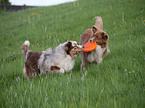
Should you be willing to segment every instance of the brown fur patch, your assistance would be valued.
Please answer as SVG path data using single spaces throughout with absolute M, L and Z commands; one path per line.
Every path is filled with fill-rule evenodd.
M 56 71 L 60 70 L 60 67 L 56 66 L 52 66 L 50 67 L 51 71 Z
M 41 54 L 43 53 L 40 52 L 29 52 L 27 56 L 27 59 L 25 63 L 26 71 L 28 77 L 30 78 L 34 75 L 36 74 L 37 76 L 39 74 L 38 63 L 38 59 L 39 59 Z
M 85 31 L 84 32 L 81 37 L 80 40 L 79 44 L 81 45 L 85 45 L 93 34 L 93 33 L 92 29 L 88 29 Z

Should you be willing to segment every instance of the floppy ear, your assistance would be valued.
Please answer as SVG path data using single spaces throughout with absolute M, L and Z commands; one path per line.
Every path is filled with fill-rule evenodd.
M 67 54 L 69 54 L 71 49 L 72 49 L 72 45 L 70 41 L 68 41 L 65 46 L 65 50 Z
M 109 39 L 109 36 L 107 35 L 103 35 L 103 37 L 102 37 L 105 41 Z
M 65 46 L 67 48 L 69 48 L 71 46 L 71 42 L 69 41 L 68 41 Z
M 93 26 L 92 29 L 92 30 L 94 34 L 97 30 L 97 27 Z

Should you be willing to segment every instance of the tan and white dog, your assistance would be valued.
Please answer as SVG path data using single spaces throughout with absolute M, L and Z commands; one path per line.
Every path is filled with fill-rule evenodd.
M 91 28 L 93 29 L 87 29 L 82 35 L 80 39 L 80 45 L 84 45 L 89 41 L 93 43 L 96 42 L 97 44 L 97 45 L 96 49 L 90 52 L 83 52 L 81 55 L 82 62 L 81 67 L 82 71 L 89 63 L 101 63 L 103 58 L 107 56 L 107 54 L 111 51 L 108 49 L 108 45 L 109 35 L 105 32 L 103 30 L 103 22 L 101 17 L 98 16 L 94 18 L 96 18 L 96 24 Z
M 27 77 L 32 78 L 33 76 L 37 76 L 39 74 L 53 72 L 51 73 L 56 72 L 56 73 L 58 72 L 63 73 L 68 72 L 72 70 L 75 64 L 75 59 L 80 52 L 82 52 L 84 46 L 78 45 L 76 41 L 68 41 L 58 46 L 53 50 L 50 48 L 45 51 L 39 52 L 34 52 L 28 49 L 30 42 L 29 41 L 25 41 L 22 46 L 21 48 L 25 59 L 24 70 L 23 68 L 24 74 L 24 76 Z

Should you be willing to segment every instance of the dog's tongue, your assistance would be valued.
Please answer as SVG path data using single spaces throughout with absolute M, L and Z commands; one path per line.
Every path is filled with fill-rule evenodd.
M 88 52 L 92 51 L 97 47 L 97 43 L 96 42 L 92 43 L 89 41 L 83 46 L 85 47 L 83 51 L 84 52 Z

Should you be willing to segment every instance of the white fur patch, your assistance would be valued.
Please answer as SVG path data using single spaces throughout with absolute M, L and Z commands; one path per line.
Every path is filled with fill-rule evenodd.
M 24 45 L 25 45 L 29 47 L 30 45 L 30 43 L 27 39 L 24 43 Z
M 69 55 L 65 52 L 65 45 L 68 43 L 66 42 L 62 44 L 61 44 L 55 48 L 56 49 L 52 51 L 51 49 L 46 50 L 48 51 L 43 51 L 41 55 L 39 60 L 38 61 L 38 65 L 42 75 L 42 73 L 50 72 L 54 72 L 52 71 L 51 70 L 51 66 L 58 66 L 60 68 L 59 72 L 62 73 L 71 71 L 73 68 L 75 63 L 75 59 L 74 59 Z M 75 41 L 69 41 L 72 42 L 73 47 L 74 46 L 78 43 Z
M 103 52 L 104 52 L 106 48 L 101 48 L 101 46 L 97 45 L 96 49 L 89 54 L 88 57 L 89 62 L 92 62 L 90 63 L 94 62 L 101 63 L 102 61 Z

